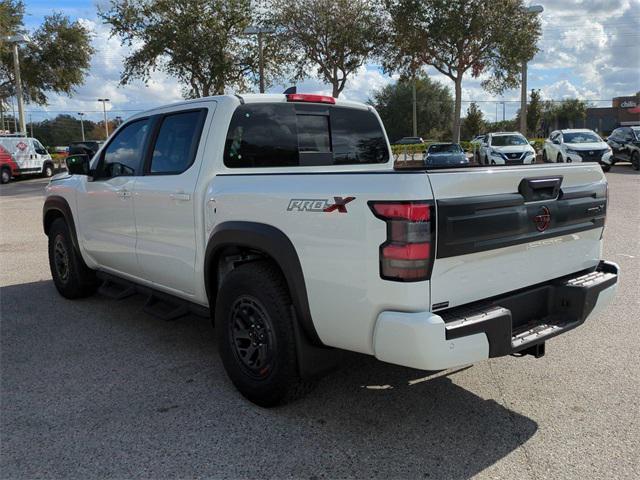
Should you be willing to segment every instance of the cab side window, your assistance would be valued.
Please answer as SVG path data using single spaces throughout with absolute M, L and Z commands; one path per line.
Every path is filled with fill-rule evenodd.
M 171 114 L 164 116 L 158 132 L 153 150 L 149 172 L 153 174 L 179 174 L 187 170 L 192 164 L 195 158 L 204 121 L 206 110 L 198 110 Z
M 37 140 L 34 139 L 33 141 L 34 149 L 37 154 L 43 155 L 47 155 L 48 152 L 47 151 L 43 145 Z
M 97 170 L 97 178 L 111 178 L 121 176 L 133 176 L 141 174 L 142 163 L 146 142 L 150 127 L 150 123 L 149 119 L 140 119 L 132 122 L 120 130 L 105 149 Z

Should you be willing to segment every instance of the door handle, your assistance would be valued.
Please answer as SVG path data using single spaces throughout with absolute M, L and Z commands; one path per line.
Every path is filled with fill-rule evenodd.
M 172 193 L 169 195 L 172 200 L 179 201 L 190 201 L 191 197 L 191 195 L 186 193 L 180 192 L 175 192 L 177 193 Z

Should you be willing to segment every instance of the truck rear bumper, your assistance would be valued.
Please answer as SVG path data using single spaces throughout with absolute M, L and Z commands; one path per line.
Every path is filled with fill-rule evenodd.
M 580 325 L 589 317 L 609 304 L 616 292 L 619 266 L 611 262 L 601 262 L 594 271 L 567 276 L 491 299 L 436 313 L 428 312 L 411 313 L 388 311 L 382 312 L 378 317 L 374 334 L 374 349 L 376 358 L 387 362 L 424 370 L 439 370 L 472 363 L 488 358 L 502 356 L 523 351 Z

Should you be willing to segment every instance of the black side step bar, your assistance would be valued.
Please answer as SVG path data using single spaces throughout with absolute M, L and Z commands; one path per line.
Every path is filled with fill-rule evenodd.
M 190 313 L 201 317 L 210 318 L 210 312 L 208 308 L 174 296 L 132 282 L 104 272 L 97 272 L 97 277 L 104 281 L 97 292 L 109 298 L 120 300 L 127 298 L 138 293 L 147 296 L 147 300 L 143 308 L 144 312 L 165 321 L 171 321 L 176 320 Z

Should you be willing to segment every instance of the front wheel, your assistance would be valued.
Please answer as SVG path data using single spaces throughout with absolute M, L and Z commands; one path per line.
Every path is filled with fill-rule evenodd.
M 98 286 L 98 282 L 95 271 L 89 269 L 73 245 L 68 226 L 64 219 L 59 218 L 54 221 L 49 230 L 48 247 L 50 269 L 54 283 L 58 291 L 63 297 L 71 299 L 85 297 L 94 293 Z
M 215 311 L 215 322 L 221 359 L 229 378 L 242 395 L 255 404 L 265 407 L 269 407 L 288 402 L 300 396 L 310 389 L 313 384 L 304 381 L 299 377 L 296 346 L 290 296 L 285 282 L 279 270 L 271 262 L 260 261 L 242 265 L 227 274 L 218 294 Z
M 604 164 L 605 163 L 601 164 L 602 169 L 605 173 L 610 171 L 612 165 Z

